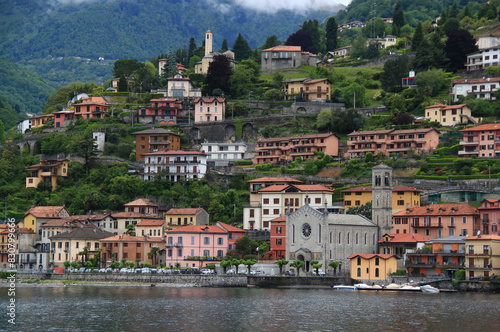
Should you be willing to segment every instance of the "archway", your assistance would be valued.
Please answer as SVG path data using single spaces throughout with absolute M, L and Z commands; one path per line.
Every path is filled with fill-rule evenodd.
M 190 143 L 196 144 L 197 143 L 201 140 L 200 129 L 196 127 L 194 127 L 190 129 L 189 134 L 189 139 Z
M 233 124 L 229 124 L 225 126 L 224 131 L 224 139 L 229 139 L 236 136 L 236 128 Z
M 303 114 L 307 113 L 307 111 L 304 107 L 301 107 L 297 108 L 297 113 L 299 114 Z

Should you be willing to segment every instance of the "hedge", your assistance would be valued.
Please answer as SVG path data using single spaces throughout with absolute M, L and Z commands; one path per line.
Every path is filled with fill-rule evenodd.
M 250 160 L 238 160 L 234 163 L 237 165 L 251 165 L 254 163 Z

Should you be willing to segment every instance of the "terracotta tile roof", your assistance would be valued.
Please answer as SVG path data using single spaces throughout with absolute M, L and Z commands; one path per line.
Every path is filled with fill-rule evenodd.
M 440 108 L 445 107 L 448 105 L 440 104 L 436 104 L 432 105 L 429 106 L 423 108 L 425 109 L 430 108 Z
M 260 192 L 280 192 L 289 187 L 290 185 L 285 184 L 285 185 L 280 184 L 278 185 L 273 185 L 263 188 L 257 191 Z
M 113 213 L 110 215 L 114 218 L 145 218 L 149 217 L 145 214 L 133 212 L 116 212 L 118 213 Z
M 206 233 L 227 234 L 228 232 L 220 227 L 211 225 L 212 226 L 206 225 L 187 225 L 189 226 L 185 226 L 172 230 L 166 231 L 166 233 Z
M 386 234 L 377 242 L 382 244 L 385 243 L 410 243 L 425 242 L 430 240 L 431 239 L 420 234 L 416 234 L 412 233 L 414 234 Z M 389 237 L 389 241 L 385 241 L 385 237 Z
M 329 84 L 333 84 L 332 83 L 328 78 L 320 78 L 318 79 L 313 79 L 309 81 L 307 81 L 303 84 L 314 84 L 325 81 L 325 80 L 329 82 Z
M 362 186 L 358 187 L 355 187 L 343 190 L 340 191 L 342 192 L 371 192 L 372 190 L 372 186 Z M 408 192 L 422 192 L 422 191 L 415 188 L 413 188 L 405 186 L 393 186 L 392 189 L 393 192 L 401 192 L 399 191 Z
M 225 103 L 226 99 L 225 98 L 207 97 L 204 97 L 200 98 L 195 98 L 193 102 L 196 104 L 197 103 L 201 101 L 205 102 L 206 103 L 211 103 L 215 101 L 217 101 L 221 103 Z
M 132 135 L 148 134 L 157 135 L 171 135 L 180 136 L 180 135 L 169 130 L 164 129 L 160 128 L 151 128 L 153 129 L 148 129 L 132 133 Z
M 340 50 L 347 49 L 353 47 L 350 45 L 348 46 L 347 46 L 335 49 L 332 51 L 331 52 L 339 51 Z
M 66 207 L 62 206 L 37 206 L 30 209 L 24 214 L 25 218 L 28 214 L 32 214 L 34 216 L 38 218 L 60 218 L 59 213 Z
M 348 259 L 353 259 L 359 257 L 369 260 L 373 258 L 378 257 L 382 259 L 386 260 L 392 257 L 396 257 L 395 255 L 389 254 L 353 254 L 349 256 Z
M 81 222 L 89 219 L 82 219 L 78 218 L 81 216 L 72 216 L 67 218 L 61 219 L 52 219 L 48 220 L 41 225 L 41 227 L 66 227 L 70 228 L 83 227 L 96 227 L 91 223 L 90 222 L 87 226 Z
M 247 181 L 249 183 L 272 182 L 282 182 L 299 183 L 303 183 L 302 181 L 288 177 L 262 177 L 260 178 Z
M 137 199 L 128 203 L 124 204 L 124 206 L 154 206 L 158 207 L 159 206 L 151 201 L 151 200 L 143 198 L 138 198 L 140 199 Z
M 449 105 L 442 108 L 439 110 L 444 110 L 457 109 L 461 108 L 465 106 L 469 106 L 466 104 L 461 104 L 457 105 Z
M 500 124 L 482 124 L 484 125 L 479 125 L 474 127 L 462 129 L 460 132 L 479 131 L 494 130 L 499 130 L 500 128 Z
M 48 238 L 52 240 L 62 239 L 100 239 L 108 237 L 114 234 L 109 232 L 102 230 L 98 228 L 93 228 L 77 228 L 69 232 L 64 232 L 60 233 Z
M 331 136 L 337 136 L 333 133 L 325 133 L 323 134 L 316 134 L 302 135 L 287 137 L 277 137 L 260 139 L 257 141 L 258 143 L 267 142 L 272 142 L 291 141 L 305 139 L 323 138 L 327 138 Z
M 427 206 L 413 207 L 393 214 L 394 217 L 399 216 L 441 216 L 456 215 L 460 216 L 469 215 L 479 215 L 479 211 L 471 206 L 467 204 L 433 204 Z
M 166 150 L 164 151 L 159 151 L 143 154 L 144 156 L 157 155 L 171 155 L 178 156 L 191 155 L 195 155 L 206 156 L 206 154 L 202 152 L 196 151 L 192 151 L 172 150 Z
M 452 84 L 465 84 L 463 83 L 472 84 L 476 84 L 492 82 L 500 82 L 500 77 L 492 77 L 490 78 L 469 79 L 452 79 Z
M 220 227 L 229 232 L 245 232 L 246 234 L 246 230 L 224 223 L 220 222 L 218 222 L 217 221 L 216 226 Z
M 500 235 L 492 234 L 482 234 L 471 237 L 469 237 L 465 238 L 466 241 L 473 240 L 500 240 Z
M 157 226 L 161 226 L 165 224 L 165 220 L 163 219 L 144 219 L 136 225 L 137 227 L 152 226 L 152 227 Z
M 164 214 L 169 215 L 192 215 L 196 214 L 200 211 L 204 209 L 201 208 L 173 208 L 171 209 Z
M 291 185 L 272 185 L 261 189 L 257 192 L 280 192 L 290 187 L 294 187 L 298 189 L 302 192 L 324 191 L 333 192 L 332 190 L 325 187 L 321 185 L 305 185 L 293 184 Z
M 279 217 L 278 217 L 271 220 L 269 221 L 272 222 L 286 222 L 286 217 L 288 216 L 284 215 Z
M 100 240 L 100 242 L 164 242 L 164 239 L 160 237 L 137 236 L 133 236 L 126 234 L 113 235 L 112 233 L 109 233 L 113 236 L 109 236 Z
M 276 52 L 282 51 L 301 52 L 301 46 L 291 46 L 279 45 L 281 46 L 277 46 L 260 51 L 263 52 L 269 52 L 278 51 Z
M 382 130 L 364 131 L 355 131 L 347 135 L 347 136 L 362 135 L 380 134 L 386 134 L 396 131 L 393 129 L 388 129 L 386 130 Z
M 23 234 L 29 234 L 33 233 L 34 235 L 34 231 L 32 229 L 28 228 L 19 228 L 17 231 L 18 233 Z

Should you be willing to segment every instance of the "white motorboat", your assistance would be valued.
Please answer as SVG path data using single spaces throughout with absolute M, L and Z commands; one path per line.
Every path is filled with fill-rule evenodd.
M 423 293 L 432 294 L 438 293 L 440 292 L 438 288 L 433 287 L 429 285 L 423 285 L 425 286 L 421 286 L 420 288 Z
M 354 286 L 346 285 L 332 285 L 331 288 L 337 290 L 356 290 L 358 289 Z

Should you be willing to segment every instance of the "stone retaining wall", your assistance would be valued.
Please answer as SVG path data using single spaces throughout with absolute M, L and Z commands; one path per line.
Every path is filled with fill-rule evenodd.
M 353 284 L 353 280 L 349 277 L 316 277 L 291 277 L 269 276 L 248 276 L 248 286 L 267 288 L 289 287 L 296 286 L 315 286 L 328 287 L 332 285 L 342 284 L 351 285 Z

